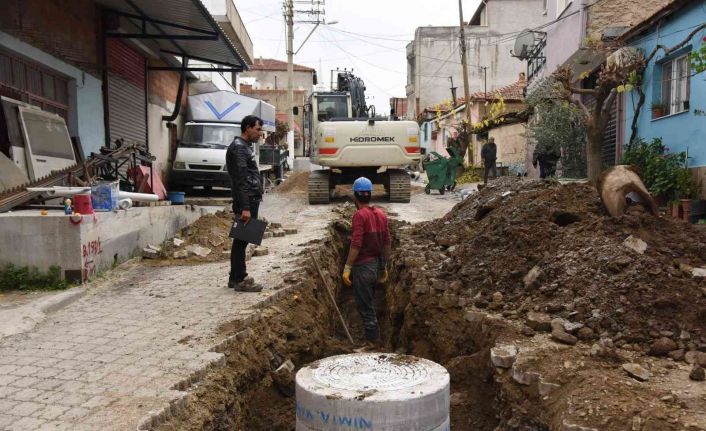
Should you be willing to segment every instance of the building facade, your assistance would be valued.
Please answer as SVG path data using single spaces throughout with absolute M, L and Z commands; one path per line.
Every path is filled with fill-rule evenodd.
M 137 5 L 128 1 L 117 5 L 110 0 L 27 0 L 20 2 L 7 2 L 0 17 L 0 96 L 26 103 L 59 115 L 65 119 L 70 136 L 77 141 L 86 157 L 98 152 L 102 146 L 114 146 L 117 140 L 142 144 L 156 157 L 156 170 L 165 180 L 170 166 L 170 157 L 186 113 L 184 107 L 188 91 L 187 80 L 196 78 L 180 61 L 185 58 L 224 64 L 230 71 L 246 69 L 247 65 L 233 44 L 198 0 L 146 0 Z M 7 156 L 11 137 L 4 118 L 0 114 L 0 150 Z M 168 36 L 161 38 L 152 37 L 158 33 Z M 202 37 L 197 39 L 188 31 Z
M 646 0 L 638 2 L 631 0 L 547 0 L 547 14 L 553 21 L 533 31 L 535 44 L 530 47 L 530 57 L 527 61 L 528 90 L 530 94 L 539 83 L 549 78 L 561 66 L 571 66 L 576 87 L 589 86 L 595 83 L 601 66 L 617 46 L 615 41 L 628 30 L 673 0 Z M 617 98 L 611 108 L 611 115 L 604 133 L 604 139 L 602 147 L 602 160 L 604 167 L 612 166 L 619 162 L 622 154 L 624 132 L 623 128 L 626 105 L 623 98 Z M 582 96 L 583 103 L 590 108 L 596 104 L 589 96 Z M 534 147 L 535 142 L 528 142 L 530 149 Z
M 537 27 L 547 22 L 549 18 L 545 10 L 545 0 L 487 0 L 480 5 L 465 28 L 467 52 L 468 72 L 471 92 L 491 91 L 513 83 L 520 72 L 525 72 L 525 65 L 510 57 L 509 53 L 513 48 L 516 34 L 527 28 Z M 408 113 L 407 118 L 414 119 L 427 107 L 453 100 L 452 87 L 456 87 L 455 94 L 456 98 L 463 97 L 463 76 L 459 44 L 459 27 L 439 27 L 430 26 L 416 28 L 414 40 L 407 46 L 407 83 Z
M 631 140 L 633 120 L 637 122 L 637 137 L 649 141 L 660 137 L 671 152 L 687 152 L 688 164 L 693 170 L 701 189 L 702 197 L 706 197 L 706 72 L 698 72 L 690 68 L 688 54 L 699 50 L 706 42 L 706 29 L 695 34 L 682 48 L 668 55 L 661 50 L 647 66 L 642 85 L 646 101 L 638 112 L 635 108 L 638 104 L 639 94 L 634 90 L 626 93 L 625 142 Z M 679 1 L 655 15 L 629 33 L 626 39 L 627 44 L 648 55 L 659 45 L 670 47 L 680 44 L 693 30 L 706 23 L 706 9 L 702 0 Z M 663 111 L 661 116 L 653 114 L 653 106 L 661 106 Z

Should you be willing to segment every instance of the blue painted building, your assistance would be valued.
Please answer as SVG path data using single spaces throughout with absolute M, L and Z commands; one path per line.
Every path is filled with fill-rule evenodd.
M 706 36 L 706 30 L 699 30 L 684 47 L 668 55 L 662 50 L 648 63 L 642 87 L 646 98 L 638 118 L 637 136 L 649 141 L 660 136 L 671 152 L 689 152 L 689 167 L 694 168 L 703 189 L 706 184 L 706 118 L 703 114 L 706 110 L 706 71 L 696 75 L 690 68 L 688 54 L 700 50 Z M 628 32 L 623 38 L 627 45 L 638 49 L 648 56 L 658 44 L 670 48 L 682 43 L 694 30 L 706 23 L 706 0 L 685 0 L 674 2 Z M 631 130 L 639 97 L 637 90 L 625 94 L 625 143 L 630 142 Z M 653 112 L 654 105 L 661 105 L 661 111 Z

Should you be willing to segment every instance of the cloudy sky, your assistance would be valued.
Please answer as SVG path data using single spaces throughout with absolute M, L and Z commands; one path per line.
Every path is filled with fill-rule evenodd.
M 439 26 L 459 25 L 458 2 L 454 0 L 326 0 L 326 22 L 339 21 L 335 25 L 319 27 L 295 57 L 295 63 L 315 68 L 319 71 L 320 81 L 330 82 L 330 70 L 337 68 L 353 68 L 366 84 L 369 105 L 374 104 L 378 113 L 389 113 L 389 97 L 405 97 L 406 71 L 406 60 L 405 47 L 412 40 L 417 27 L 430 25 Z M 281 0 L 235 0 L 236 5 L 253 41 L 255 56 L 286 61 L 286 39 Z M 295 50 L 299 47 L 311 29 L 312 25 L 295 23 Z M 463 0 L 464 18 L 469 20 L 481 0 Z M 304 5 L 295 5 L 295 9 L 309 9 Z

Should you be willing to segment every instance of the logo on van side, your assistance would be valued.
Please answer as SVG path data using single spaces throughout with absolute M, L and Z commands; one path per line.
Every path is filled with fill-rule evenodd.
M 236 102 L 231 105 L 223 111 L 221 112 L 220 113 L 210 101 L 205 101 L 206 106 L 207 106 L 216 117 L 219 120 L 223 119 L 226 116 L 231 112 L 237 108 L 241 103 L 240 102 Z

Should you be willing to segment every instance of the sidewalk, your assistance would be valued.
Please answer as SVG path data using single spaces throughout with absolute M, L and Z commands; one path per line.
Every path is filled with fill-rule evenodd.
M 262 293 L 235 293 L 226 287 L 229 266 L 228 262 L 186 267 L 147 268 L 138 262 L 125 264 L 104 279 L 89 285 L 88 293 L 82 298 L 47 317 L 27 332 L 0 339 L 0 430 L 134 430 L 151 422 L 151 416 L 183 398 L 188 387 L 200 378 L 208 368 L 224 362 L 223 354 L 212 351 L 222 341 L 218 328 L 226 323 L 251 316 L 257 312 L 254 306 L 272 296 L 283 275 L 290 271 L 298 245 L 323 235 L 331 213 L 329 206 L 310 207 L 304 203 L 275 195 L 268 196 L 262 207 L 263 217 L 300 229 L 297 235 L 266 240 L 269 255 L 252 259 L 248 271 L 267 287 Z

